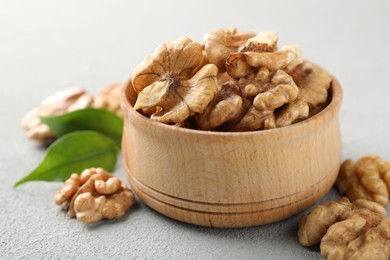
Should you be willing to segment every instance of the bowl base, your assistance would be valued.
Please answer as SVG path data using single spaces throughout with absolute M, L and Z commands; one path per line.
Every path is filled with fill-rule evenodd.
M 331 188 L 335 181 L 335 176 L 337 176 L 338 169 L 334 169 L 335 174 L 330 174 L 318 182 L 308 188 L 297 193 L 270 200 L 251 203 L 239 203 L 235 204 L 217 203 L 210 203 L 191 201 L 175 197 L 162 193 L 147 186 L 141 183 L 133 177 L 130 170 L 124 164 L 127 174 L 127 178 L 137 196 L 149 207 L 164 215 L 176 220 L 188 223 L 207 227 L 226 228 L 234 228 L 254 226 L 271 223 L 287 218 L 307 208 L 312 205 L 324 196 Z
M 188 129 L 160 123 L 143 116 L 133 108 L 137 95 L 130 81 L 122 88 L 121 103 L 125 115 L 122 142 L 123 163 L 127 177 L 135 192 L 145 204 L 164 215 L 183 222 L 210 227 L 247 227 L 275 222 L 291 216 L 305 209 L 316 202 L 330 190 L 336 179 L 340 165 L 341 153 L 341 142 L 338 115 L 342 98 L 342 90 L 338 81 L 333 79 L 329 93 L 329 103 L 320 112 L 301 122 L 285 127 L 261 131 L 235 132 L 217 132 Z

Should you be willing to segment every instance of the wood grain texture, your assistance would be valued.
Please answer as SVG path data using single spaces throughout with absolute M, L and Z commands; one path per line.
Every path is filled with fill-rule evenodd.
M 167 125 L 153 121 L 141 115 L 132 108 L 137 96 L 130 83 L 125 84 L 121 98 L 121 102 L 125 117 L 125 124 L 122 143 L 124 165 L 129 182 L 136 193 L 144 203 L 162 214 L 181 221 L 198 225 L 213 227 L 238 227 L 251 226 L 274 222 L 288 217 L 303 210 L 317 201 L 330 190 L 337 176 L 341 157 L 341 147 L 338 114 L 341 105 L 342 93 L 340 84 L 334 78 L 331 88 L 331 100 L 328 106 L 315 116 L 296 124 L 286 127 L 263 131 L 226 133 L 191 130 Z

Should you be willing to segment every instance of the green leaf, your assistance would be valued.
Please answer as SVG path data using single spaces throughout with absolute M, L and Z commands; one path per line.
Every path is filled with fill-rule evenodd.
M 118 148 L 112 140 L 103 135 L 93 131 L 78 131 L 66 135 L 58 139 L 49 147 L 43 160 L 36 169 L 31 172 L 31 173 L 14 184 L 14 188 L 23 183 L 31 181 L 66 181 L 72 173 L 80 173 L 85 169 L 93 167 L 102 167 L 108 171 L 112 171 L 116 164 Z
M 85 109 L 77 110 L 72 112 L 57 116 L 41 117 L 41 120 L 46 124 L 47 124 L 56 137 L 60 137 L 71 132 L 83 130 L 93 130 L 105 135 L 110 138 L 121 148 L 121 141 L 123 126 L 123 119 L 118 116 L 114 113 L 104 109 L 87 108 Z

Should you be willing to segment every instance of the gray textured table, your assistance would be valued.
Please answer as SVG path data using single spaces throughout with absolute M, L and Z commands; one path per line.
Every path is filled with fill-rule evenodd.
M 390 161 L 390 98 L 389 76 L 390 72 L 390 1 L 365 2 L 347 1 L 254 1 L 245 3 L 241 1 L 194 1 L 187 3 L 180 1 L 80 1 L 6 1 L 0 0 L 0 92 L 1 96 L 0 161 L 0 259 L 121 259 L 132 258 L 165 259 L 320 259 L 318 248 L 302 248 L 296 240 L 297 221 L 301 214 L 275 224 L 243 229 L 208 229 L 180 223 L 162 216 L 139 203 L 121 221 L 110 221 L 88 226 L 67 217 L 52 201 L 53 195 L 62 183 L 28 183 L 13 191 L 12 184 L 35 167 L 43 157 L 44 149 L 25 139 L 23 131 L 18 127 L 21 117 L 48 95 L 60 89 L 74 85 L 82 86 L 94 94 L 108 82 L 125 80 L 139 61 L 162 41 L 186 35 L 200 42 L 203 34 L 216 28 L 236 26 L 240 29 L 256 31 L 271 29 L 278 31 L 281 44 L 300 44 L 305 58 L 320 64 L 335 75 L 344 86 L 344 101 L 340 116 L 343 141 L 343 158 L 356 158 L 368 153 L 376 153 Z M 338 198 L 337 191 L 331 191 L 323 200 Z M 115 174 L 124 180 L 123 169 L 119 164 Z

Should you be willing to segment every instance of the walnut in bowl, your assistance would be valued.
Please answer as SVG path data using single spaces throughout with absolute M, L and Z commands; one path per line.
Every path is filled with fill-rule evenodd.
M 268 32 L 254 37 L 248 34 L 225 30 L 226 38 L 222 43 L 228 42 L 225 66 L 221 68 L 221 61 L 209 62 L 214 52 L 208 52 L 208 47 L 216 45 L 207 42 L 207 37 L 203 47 L 187 38 L 162 44 L 135 69 L 132 77 L 123 88 L 121 103 L 125 118 L 125 127 L 123 137 L 123 159 L 128 179 L 138 196 L 148 205 L 163 214 L 182 221 L 199 225 L 217 227 L 241 227 L 270 223 L 290 216 L 308 207 L 322 197 L 333 185 L 337 176 L 341 151 L 338 113 L 341 105 L 342 91 L 339 82 L 320 67 L 303 60 L 298 49 L 292 45 L 281 50 L 276 49 L 275 34 Z
M 163 123 L 189 127 L 195 129 L 218 131 L 248 131 L 268 129 L 285 126 L 298 122 L 310 116 L 310 111 L 314 111 L 327 101 L 330 84 L 332 80 L 332 76 L 315 65 L 303 60 L 300 48 L 295 45 L 284 46 L 281 51 L 277 49 L 277 33 L 269 31 L 260 33 L 256 36 L 231 30 L 218 30 L 205 36 L 203 48 L 200 43 L 195 42 L 186 37 L 162 43 L 153 53 L 149 55 L 135 68 L 131 81 L 138 96 L 134 108 L 154 120 Z

